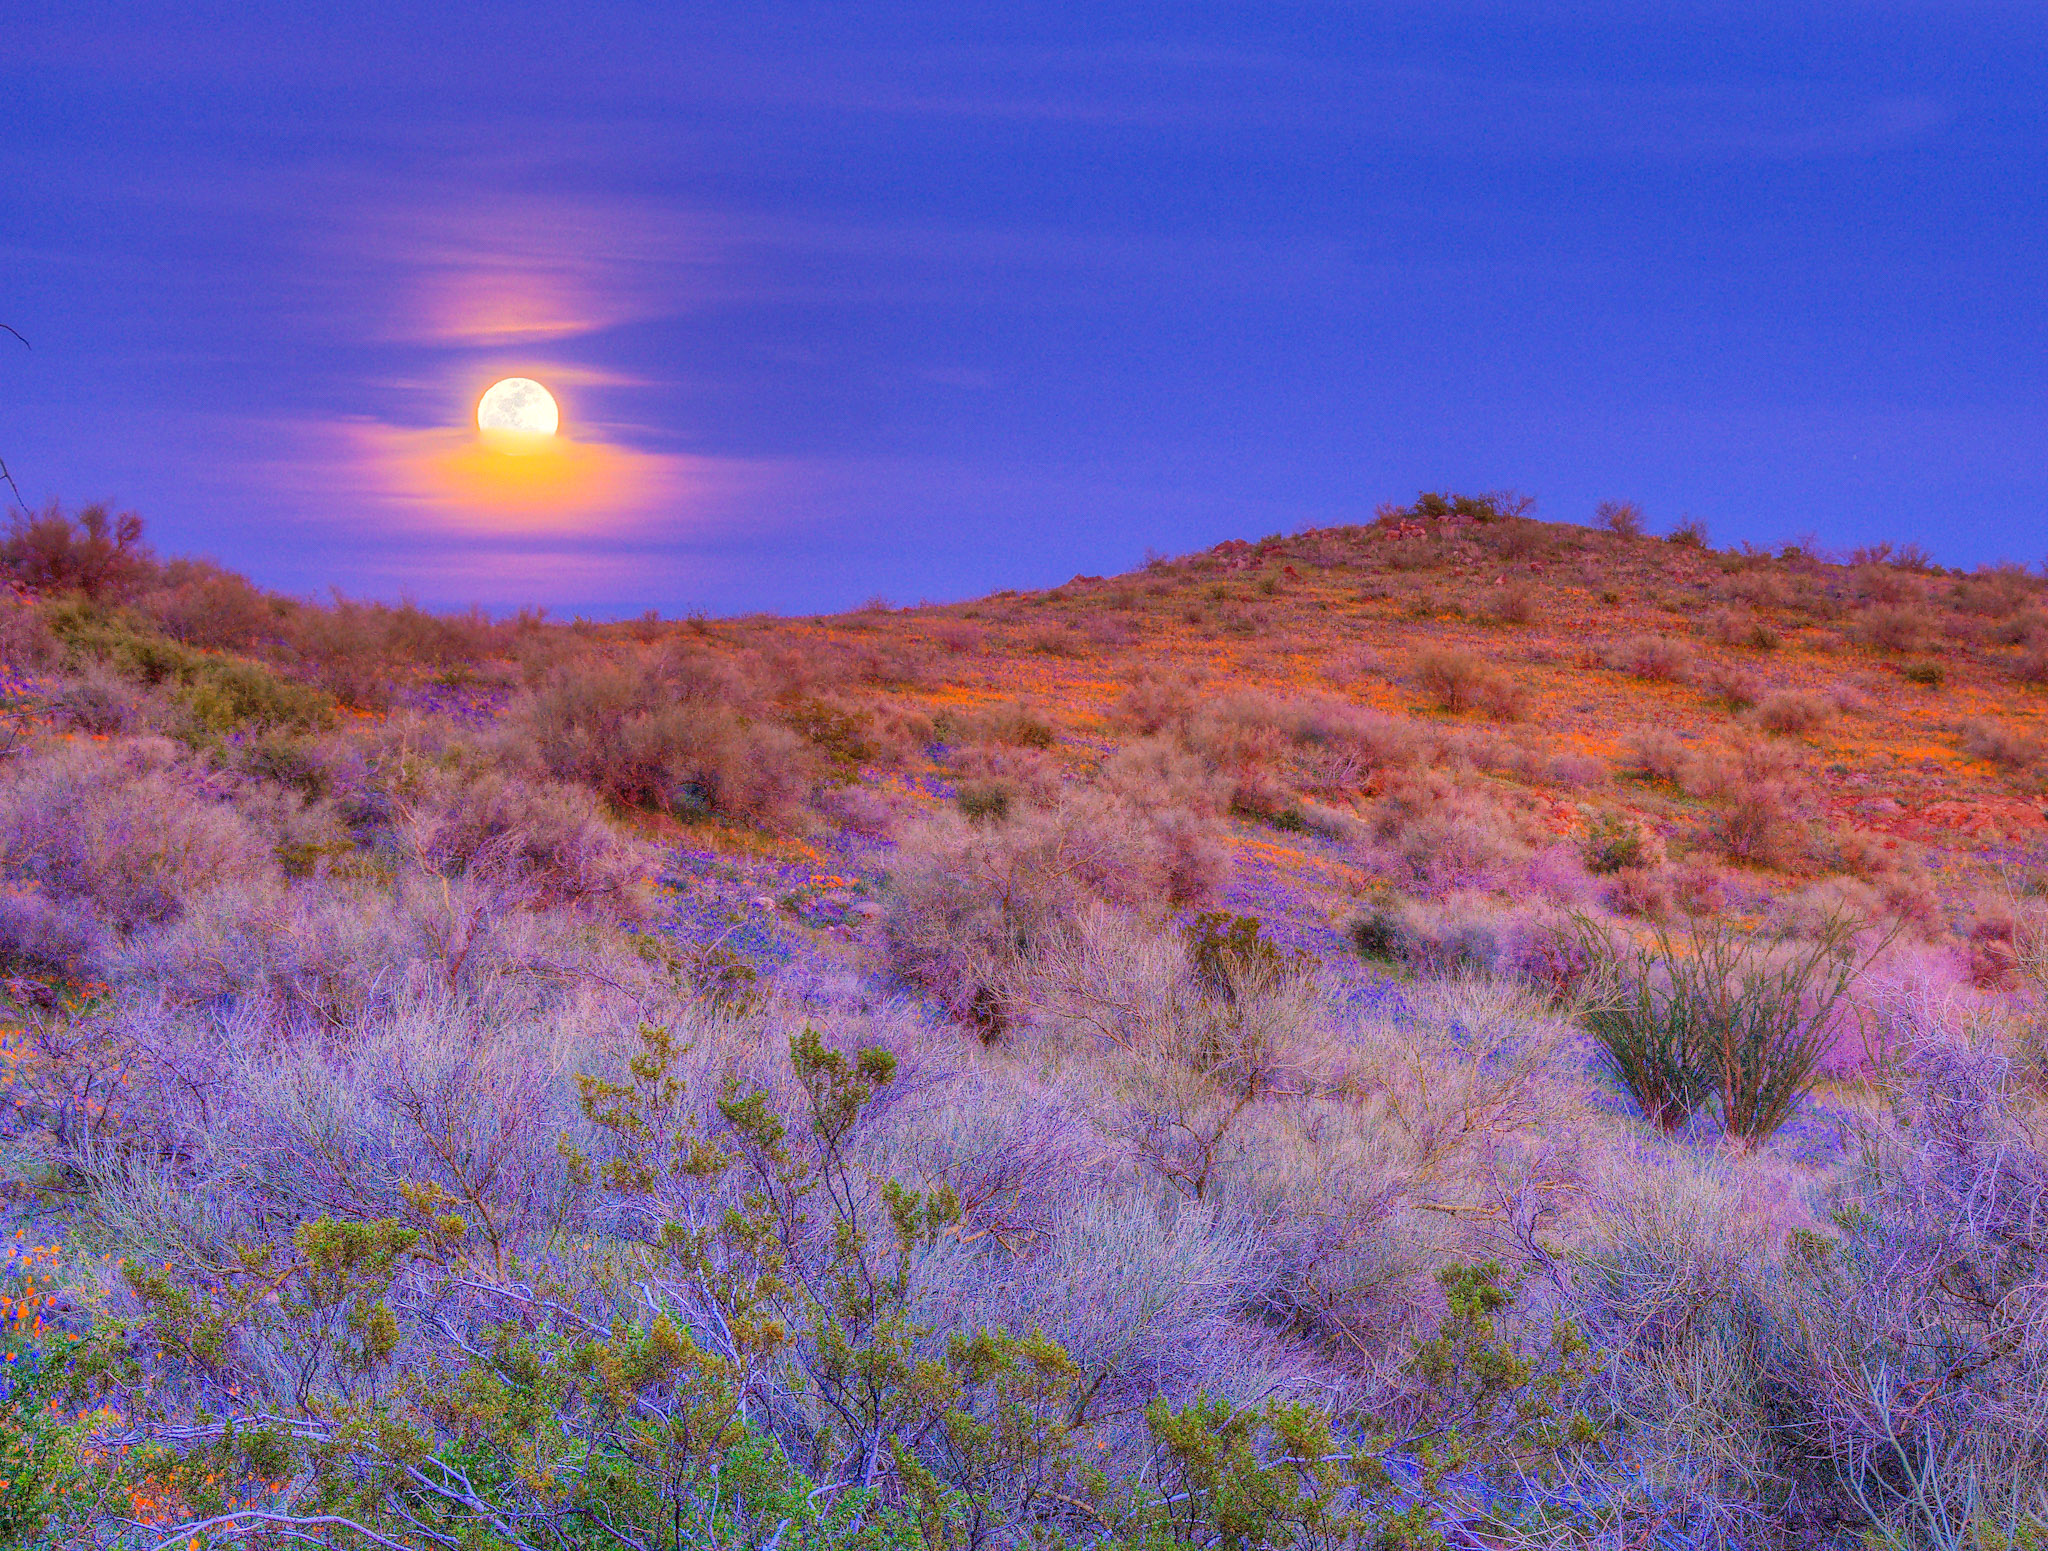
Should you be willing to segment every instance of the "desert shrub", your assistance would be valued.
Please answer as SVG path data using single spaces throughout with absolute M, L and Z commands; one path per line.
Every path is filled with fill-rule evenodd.
M 1493 974 L 1501 961 L 1511 920 L 1498 904 L 1482 896 L 1455 894 L 1433 902 L 1411 901 L 1362 913 L 1346 929 L 1353 946 L 1366 957 L 1392 958 L 1417 973 L 1437 977 Z
M 1486 600 L 1485 611 L 1488 617 L 1502 624 L 1525 625 L 1533 623 L 1538 615 L 1535 589 L 1527 582 L 1517 581 L 1505 585 Z
M 1595 515 L 1598 523 L 1612 533 L 1624 538 L 1639 538 L 1645 530 L 1645 516 L 1640 506 L 1632 502 L 1603 501 L 1597 506 Z
M 267 729 L 314 730 L 332 724 L 333 702 L 321 691 L 289 681 L 255 661 L 201 652 L 137 626 L 134 617 L 85 604 L 58 606 L 46 614 L 71 663 L 163 691 L 183 714 L 172 727 L 190 742 L 211 741 L 236 732 Z
M 0 662 L 18 673 L 39 671 L 55 664 L 61 656 L 61 644 L 49 629 L 37 607 L 18 602 L 10 595 L 0 591 Z
M 959 791 L 972 791 L 985 798 L 996 792 L 1006 794 L 1005 813 L 1022 802 L 1046 809 L 1057 805 L 1068 786 L 1062 766 L 1054 758 L 1038 750 L 1002 745 L 971 745 L 953 752 L 947 763 L 959 782 Z
M 1918 662 L 1905 665 L 1899 670 L 1901 676 L 1909 682 L 1931 689 L 1940 689 L 1946 681 L 1946 671 L 1940 664 L 1932 662 Z
M 585 784 L 612 801 L 685 815 L 710 814 L 757 822 L 785 822 L 793 817 L 817 776 L 817 758 L 810 743 L 788 729 L 755 719 L 718 704 L 674 702 L 658 680 L 643 669 L 620 665 L 559 669 L 549 685 L 517 702 L 508 716 L 521 750 L 553 779 Z
M 1666 870 L 1660 867 L 1632 866 L 1619 869 L 1608 875 L 1602 894 L 1603 902 L 1609 910 L 1620 916 L 1661 918 L 1669 914 L 1674 902 L 1673 886 Z
M 1767 651 L 1777 649 L 1782 643 L 1782 636 L 1779 630 L 1767 621 L 1754 615 L 1742 615 L 1723 610 L 1709 617 L 1702 628 L 1709 639 L 1721 645 Z
M 290 614 L 291 606 L 265 595 L 245 578 L 207 561 L 180 558 L 163 563 L 153 583 L 134 599 L 133 608 L 170 638 L 196 647 L 245 650 L 259 645 Z
M 1739 668 L 1714 666 L 1704 672 L 1699 679 L 1700 688 L 1709 699 L 1737 712 L 1755 706 L 1763 697 L 1764 689 L 1755 677 Z
M 194 896 L 224 884 L 268 878 L 276 873 L 271 848 L 255 830 L 225 805 L 200 793 L 189 772 L 173 764 L 170 747 L 150 739 L 107 745 L 87 744 L 46 748 L 18 764 L 0 789 L 0 862 L 16 885 L 27 887 L 51 908 L 81 907 L 116 933 L 175 918 Z
M 1189 959 L 1198 982 L 1212 995 L 1233 1003 L 1271 990 L 1288 977 L 1308 973 L 1314 958 L 1302 950 L 1284 950 L 1265 935 L 1264 926 L 1257 918 L 1221 912 L 1198 913 L 1183 929 Z
M 1139 675 L 1115 704 L 1114 714 L 1121 724 L 1148 737 L 1184 723 L 1193 713 L 1197 704 L 1199 684 L 1191 680 L 1147 672 Z
M 1353 849 L 1360 866 L 1415 894 L 1436 898 L 1458 890 L 1496 886 L 1531 853 L 1521 824 L 1491 795 L 1441 775 L 1419 774 L 1390 780 L 1383 795 L 1365 812 L 1368 834 Z
M 1345 934 L 1353 949 L 1362 957 L 1370 960 L 1399 961 L 1405 957 L 1406 930 L 1399 905 L 1389 902 L 1382 902 L 1361 911 L 1346 924 Z
M 955 796 L 956 805 L 964 817 L 975 822 L 1001 821 L 1009 817 L 1018 795 L 1013 785 L 999 780 L 965 781 L 957 786 Z
M 1865 609 L 1852 623 L 1852 633 L 1856 639 L 1878 650 L 1901 654 L 1923 649 L 1928 643 L 1932 634 L 1931 621 L 1923 609 L 1905 605 L 1893 605 Z
M 146 717 L 142 697 L 127 683 L 102 670 L 91 669 L 54 687 L 45 704 L 58 727 L 94 734 L 111 735 L 138 732 Z
M 2036 687 L 2048 685 L 2048 645 L 2040 645 L 2023 650 L 2014 661 L 2012 669 L 2013 675 L 2020 683 Z
M 1483 524 L 1525 518 L 1534 506 L 1534 499 L 1509 490 L 1473 495 L 1428 491 L 1420 492 L 1409 507 L 1382 506 L 1376 515 L 1379 522 L 1395 522 L 1407 519 L 1441 519 L 1460 516 Z
M 1773 1378 L 1800 1398 L 1836 1489 L 1884 1545 L 2024 1544 L 2043 1524 L 2039 1484 L 2048 1468 L 2038 1331 L 2044 1308 L 2036 1267 L 2048 1249 L 2048 1161 L 2007 1088 L 2004 1062 L 1988 1048 L 1933 1030 L 1909 1052 L 1890 1094 L 1894 1121 L 1872 1140 L 1859 1175 L 1835 1204 L 1826 1231 L 1797 1240 L 1792 1261 L 1797 1299 L 1783 1324 L 1797 1334 L 1775 1353 Z M 2013 1539 L 1998 1538 L 1998 1524 L 2014 1527 Z
M 2005 618 L 2015 614 L 2039 597 L 2041 587 L 2022 567 L 2008 564 L 1983 568 L 1968 577 L 1959 578 L 1953 585 L 1951 595 L 1956 607 L 1966 612 L 1993 618 Z
M 1740 778 L 1717 793 L 1728 806 L 1709 824 L 1709 838 L 1729 860 L 1765 867 L 1781 866 L 1803 853 L 1808 839 L 1807 806 L 1799 793 L 1782 781 L 1762 778 Z
M 1455 714 L 1472 708 L 1477 702 L 1479 690 L 1488 670 L 1482 661 L 1468 653 L 1448 651 L 1430 651 L 1417 658 L 1416 671 L 1418 682 L 1439 708 Z
M 1227 811 L 1231 800 L 1231 782 L 1226 774 L 1176 740 L 1146 736 L 1129 741 L 1115 750 L 1103 765 L 1097 779 L 1105 790 L 1145 808 L 1179 808 L 1198 815 L 1213 817 Z
M 962 655 L 985 650 L 989 635 L 985 628 L 969 620 L 942 618 L 929 623 L 928 630 L 931 640 L 947 652 Z
M 1811 1087 L 1833 1037 L 1830 1021 L 1860 966 L 1851 950 L 1858 923 L 1836 916 L 1805 947 L 1780 949 L 1753 936 L 1695 920 L 1683 945 L 1662 927 L 1627 951 L 1602 938 L 1603 958 L 1581 1018 L 1598 1042 L 1607 1071 L 1634 1097 L 1646 1119 L 1666 1130 L 1680 1129 L 1710 1097 L 1719 1101 L 1719 1120 L 1729 1135 L 1754 1143 L 1781 1127 Z
M 1623 643 L 1608 655 L 1611 665 L 1638 677 L 1655 682 L 1681 682 L 1691 674 L 1692 654 L 1682 643 L 1661 637 L 1637 636 Z
M 1666 536 L 1666 541 L 1675 546 L 1704 551 L 1708 546 L 1708 531 L 1705 523 L 1698 519 L 1688 518 L 1675 526 Z
M 588 789 L 550 783 L 530 784 L 492 772 L 435 778 L 425 783 L 410 811 L 412 839 L 420 860 L 431 870 L 470 878 L 501 892 L 507 900 L 538 907 L 579 906 L 610 919 L 633 919 L 645 912 L 645 887 L 654 872 L 653 858 L 645 846 L 622 835 L 605 820 Z
M 1123 803 L 1076 800 L 1056 810 L 1024 812 L 1004 823 L 975 825 L 938 818 L 905 837 L 898 850 L 879 922 L 879 948 L 890 972 L 934 998 L 949 1015 L 994 1035 L 1015 1022 L 1021 983 L 1035 961 L 1070 937 L 1091 905 L 1100 903 L 1143 913 L 1210 901 L 1227 878 L 1228 861 L 1208 826 L 1176 810 L 1146 812 Z
M 1675 735 L 1660 729 L 1640 729 L 1629 736 L 1624 742 L 1620 768 L 1624 774 L 1652 782 L 1675 783 L 1693 756 L 1691 752 Z
M 1755 706 L 1749 720 L 1768 732 L 1785 735 L 1802 735 L 1812 732 L 1825 723 L 1833 713 L 1834 707 L 1821 697 L 1794 691 L 1780 691 L 1768 695 Z
M 1478 708 L 1498 720 L 1515 720 L 1526 708 L 1526 691 L 1481 659 L 1466 652 L 1434 650 L 1421 654 L 1416 661 L 1416 679 L 1435 706 L 1454 715 Z
M 1053 624 L 1041 628 L 1031 633 L 1026 642 L 1028 650 L 1045 655 L 1067 658 L 1076 658 L 1086 655 L 1088 642 L 1082 634 L 1065 624 Z
M 1959 746 L 1969 757 L 2012 769 L 2029 769 L 2040 763 L 2044 751 L 2039 741 L 2002 724 L 1981 720 L 1974 720 L 1963 724 L 1959 731 Z
M 115 517 L 102 505 L 87 506 L 74 519 L 53 502 L 39 513 L 15 512 L 0 546 L 0 569 L 9 579 L 42 593 L 77 592 L 94 601 L 120 601 L 151 576 L 155 565 L 144 543 L 142 518 L 131 512 Z
M 1616 812 L 1605 812 L 1596 815 L 1588 822 L 1582 844 L 1582 854 L 1587 871 L 1595 875 L 1607 875 L 1661 863 L 1663 847 L 1657 837 L 1632 816 Z
M 1496 529 L 1495 551 L 1502 559 L 1511 561 L 1537 558 L 1550 553 L 1552 542 L 1542 523 L 1531 520 L 1509 520 Z

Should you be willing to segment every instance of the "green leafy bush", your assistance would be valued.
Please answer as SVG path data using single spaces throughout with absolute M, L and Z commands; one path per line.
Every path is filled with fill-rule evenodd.
M 1787 1120 L 1811 1086 L 1832 1038 L 1831 1021 L 1863 963 L 1853 951 L 1860 923 L 1836 915 L 1805 946 L 1779 946 L 1724 926 L 1695 919 L 1683 943 L 1659 926 L 1648 941 L 1619 948 L 1588 919 L 1577 918 L 1582 938 L 1598 965 L 1581 1015 L 1611 1075 L 1635 1098 L 1646 1119 L 1666 1130 L 1680 1129 L 1709 1100 L 1718 1100 L 1719 1119 L 1729 1135 L 1751 1143 L 1765 1139 Z

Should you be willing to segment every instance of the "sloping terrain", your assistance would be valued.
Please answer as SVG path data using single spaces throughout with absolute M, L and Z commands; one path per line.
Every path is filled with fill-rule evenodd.
M 1950 574 L 1917 555 L 1738 554 L 1641 534 L 1626 507 L 1602 531 L 1536 522 L 1513 500 L 1426 496 L 1368 526 L 1244 542 L 1038 593 L 820 617 L 551 624 L 277 598 L 203 562 L 159 561 L 103 512 L 19 521 L 0 551 L 14 593 L 0 604 L 0 955 L 9 1212 L 0 1535 L 10 1543 L 583 1546 L 2003 1546 L 2048 1535 L 2048 1150 L 2048 817 L 2048 584 L 2016 568 Z

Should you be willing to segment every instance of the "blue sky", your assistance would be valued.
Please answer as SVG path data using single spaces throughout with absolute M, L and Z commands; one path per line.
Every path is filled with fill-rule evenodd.
M 108 500 L 143 512 L 161 549 L 210 553 L 274 586 L 600 614 L 808 610 L 1044 584 L 1234 537 L 1354 520 L 1422 488 L 1521 488 L 1549 518 L 1584 521 L 1602 498 L 1640 500 L 1657 526 L 1700 517 L 1718 541 L 1922 542 L 1953 564 L 2048 556 L 2048 6 L 2007 4 L 1060 4 L 104 5 L 34 1 L 13 13 L 0 141 L 0 313 L 35 349 L 0 338 L 0 450 L 30 499 Z M 577 461 L 570 495 L 507 501 L 462 481 L 475 393 L 514 372 L 557 389 Z

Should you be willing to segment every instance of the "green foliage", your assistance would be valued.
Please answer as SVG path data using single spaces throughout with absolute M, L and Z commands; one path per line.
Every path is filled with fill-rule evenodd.
M 1631 868 L 1643 866 L 1651 859 L 1650 841 L 1638 822 L 1623 813 L 1602 813 L 1589 821 L 1583 847 L 1584 861 L 1588 871 L 1596 875 L 1609 875 Z
M 1156 1399 L 1145 1411 L 1152 1455 L 1138 1478 L 1119 1489 L 1097 1481 L 1102 1520 L 1117 1546 L 1154 1551 L 1188 1547 L 1286 1547 L 1433 1548 L 1446 1544 L 1440 1528 L 1454 1515 L 1471 1527 L 1525 1532 L 1549 1528 L 1532 1499 L 1601 1435 L 1596 1423 L 1570 1405 L 1595 1372 L 1586 1341 L 1569 1321 L 1558 1321 L 1543 1344 L 1531 1349 L 1504 1334 L 1499 1323 L 1516 1297 L 1496 1263 L 1447 1267 L 1439 1276 L 1447 1307 L 1434 1336 L 1418 1348 L 1407 1369 L 1417 1386 L 1415 1413 L 1398 1429 L 1379 1419 L 1358 1416 L 1343 1427 L 1319 1407 L 1275 1399 L 1255 1409 L 1201 1395 L 1181 1407 Z
M 94 661 L 120 677 L 166 693 L 184 713 L 185 725 L 178 731 L 194 744 L 246 730 L 311 731 L 333 724 L 333 700 L 318 690 L 289 682 L 254 661 L 196 650 L 152 631 L 126 614 L 79 600 L 46 609 L 47 622 L 75 666 Z
M 1526 516 L 1534 504 L 1533 499 L 1508 491 L 1491 492 L 1475 496 L 1426 491 L 1419 493 L 1411 507 L 1382 512 L 1397 519 L 1439 519 L 1451 516 L 1458 516 L 1485 523 Z
M 1946 671 L 1940 664 L 1931 662 L 1917 662 L 1907 664 L 1900 669 L 1901 676 L 1910 682 L 1931 689 L 1940 689 L 1946 681 Z
M 1729 927 L 1695 919 L 1685 943 L 1659 925 L 1649 941 L 1619 948 L 1587 918 L 1576 919 L 1581 941 L 1596 966 L 1581 1019 L 1598 1042 L 1608 1072 L 1634 1097 L 1648 1120 L 1666 1130 L 1680 1129 L 1708 1100 L 1718 1100 L 1720 1121 L 1730 1136 L 1754 1143 L 1771 1135 L 1810 1089 L 1831 1037 L 1831 1022 L 1857 972 L 1890 940 L 1888 936 L 1859 960 L 1854 947 L 1861 923 L 1836 915 L 1803 946 L 1779 946 Z
M 1235 1003 L 1246 996 L 1271 992 L 1286 979 L 1308 972 L 1314 960 L 1306 951 L 1284 949 L 1264 935 L 1263 924 L 1255 917 L 1233 915 L 1227 912 L 1201 912 L 1183 928 L 1183 936 L 1196 976 L 1208 993 L 1222 1001 Z
M 961 782 L 956 792 L 956 804 L 963 815 L 971 821 L 985 823 L 999 823 L 1010 817 L 1016 794 L 1011 783 L 998 780 Z
M 801 701 L 783 713 L 784 724 L 817 747 L 825 757 L 828 775 L 838 782 L 858 781 L 861 767 L 875 757 L 867 714 L 814 699 Z
M 1348 924 L 1346 931 L 1354 950 L 1365 959 L 1396 962 L 1402 959 L 1408 938 L 1407 928 L 1400 910 L 1393 905 L 1383 904 L 1364 910 Z

